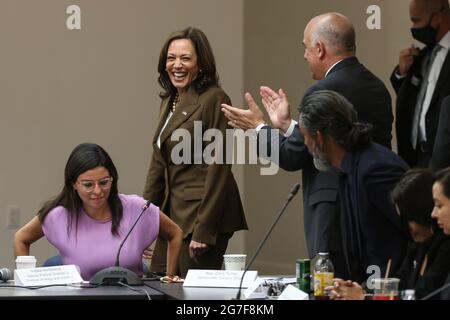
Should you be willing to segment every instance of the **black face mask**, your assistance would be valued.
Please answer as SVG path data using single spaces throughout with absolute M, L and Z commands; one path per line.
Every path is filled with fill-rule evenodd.
M 429 22 L 427 26 L 420 28 L 411 28 L 411 31 L 413 38 L 421 42 L 430 47 L 434 46 L 436 43 L 437 30 L 431 26 L 431 21 L 433 17 L 433 15 L 432 15 Z

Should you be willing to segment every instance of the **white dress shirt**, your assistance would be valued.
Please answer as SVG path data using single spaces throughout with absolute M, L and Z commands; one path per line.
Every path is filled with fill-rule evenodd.
M 421 111 L 419 126 L 419 141 L 427 141 L 426 132 L 426 115 L 429 109 L 431 100 L 433 96 L 437 81 L 438 81 L 441 70 L 449 50 L 450 46 L 450 30 L 439 42 L 439 44 L 442 48 L 438 51 L 431 67 L 428 79 L 428 84 L 426 92 Z
M 161 130 L 158 137 L 157 142 L 156 142 L 159 149 L 161 149 L 161 135 L 167 125 L 173 114 L 173 113 L 170 109 L 166 120 L 166 121 Z

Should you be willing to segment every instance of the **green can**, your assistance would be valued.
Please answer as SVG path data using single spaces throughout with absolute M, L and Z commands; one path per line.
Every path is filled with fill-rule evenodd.
M 296 262 L 296 276 L 298 287 L 301 290 L 309 294 L 311 291 L 311 282 L 310 263 L 310 259 L 297 259 Z

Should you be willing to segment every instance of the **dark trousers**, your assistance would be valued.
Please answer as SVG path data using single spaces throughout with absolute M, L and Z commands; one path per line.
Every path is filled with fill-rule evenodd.
M 222 234 L 218 234 L 215 246 L 210 247 L 198 260 L 198 263 L 189 257 L 189 245 L 191 241 L 191 234 L 183 240 L 180 255 L 178 259 L 177 274 L 183 278 L 186 276 L 188 269 L 208 269 L 219 270 L 222 268 L 223 258 L 227 248 L 229 240 L 234 233 L 226 233 Z M 155 247 L 151 263 L 150 271 L 155 272 L 166 272 L 167 242 L 163 239 L 158 237 Z

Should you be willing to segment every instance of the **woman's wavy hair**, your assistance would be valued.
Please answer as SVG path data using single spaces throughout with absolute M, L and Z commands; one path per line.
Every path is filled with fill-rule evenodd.
M 215 60 L 211 46 L 205 34 L 201 30 L 191 27 L 186 28 L 186 29 L 172 33 L 165 42 L 161 50 L 158 65 L 158 74 L 159 72 L 158 82 L 161 86 L 163 90 L 159 95 L 161 98 L 165 98 L 176 95 L 176 89 L 172 84 L 166 69 L 166 64 L 169 45 L 175 40 L 186 39 L 191 40 L 195 49 L 197 56 L 198 74 L 192 84 L 199 95 L 204 92 L 209 88 L 215 86 L 219 86 L 219 77 L 216 68 Z
M 73 221 L 75 220 L 75 231 L 77 228 L 80 212 L 83 204 L 82 201 L 73 185 L 75 184 L 79 176 L 87 171 L 98 167 L 102 167 L 106 168 L 113 179 L 108 199 L 108 203 L 111 209 L 112 221 L 111 231 L 113 235 L 118 235 L 118 228 L 123 215 L 123 207 L 118 195 L 118 183 L 119 177 L 115 166 L 109 155 L 101 146 L 91 143 L 84 143 L 75 147 L 71 153 L 65 167 L 65 180 L 63 189 L 55 198 L 46 202 L 38 212 L 39 219 L 42 223 L 49 212 L 57 206 L 62 206 L 67 209 L 70 215 L 67 232 L 70 233 Z

